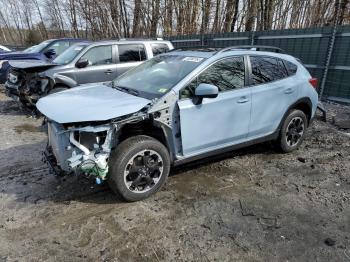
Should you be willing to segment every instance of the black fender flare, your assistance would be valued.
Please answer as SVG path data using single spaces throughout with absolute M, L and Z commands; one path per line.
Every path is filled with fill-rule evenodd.
M 311 98 L 306 97 L 302 97 L 304 98 L 301 98 L 296 101 L 291 105 L 288 108 L 284 114 L 280 122 L 276 131 L 275 132 L 276 138 L 279 136 L 280 132 L 281 129 L 284 121 L 288 115 L 291 110 L 295 108 L 300 104 L 307 104 L 310 110 L 310 112 L 312 112 L 312 103 L 310 99 Z M 307 116 L 308 120 L 308 127 L 311 121 L 311 113 L 310 115 L 310 116 Z

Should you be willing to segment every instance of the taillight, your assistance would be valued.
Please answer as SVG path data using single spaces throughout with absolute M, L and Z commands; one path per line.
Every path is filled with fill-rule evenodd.
M 310 81 L 309 82 L 313 87 L 314 88 L 316 89 L 317 87 L 318 82 L 317 78 L 312 78 L 308 80 Z

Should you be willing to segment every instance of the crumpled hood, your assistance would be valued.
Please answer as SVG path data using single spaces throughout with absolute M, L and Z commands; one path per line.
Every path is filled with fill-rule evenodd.
M 45 70 L 58 65 L 47 61 L 37 60 L 20 60 L 18 61 L 14 60 L 10 60 L 9 62 L 10 66 L 14 68 L 21 69 L 27 72 L 41 72 Z
M 55 122 L 62 123 L 82 122 L 91 121 L 103 121 L 134 113 L 140 110 L 152 101 L 120 91 L 100 83 L 96 84 L 89 84 L 52 94 L 42 98 L 36 104 L 38 110 L 44 115 Z
M 0 54 L 0 60 L 12 60 L 29 59 L 45 59 L 41 53 L 27 53 L 20 51 L 16 51 L 12 52 L 8 52 Z

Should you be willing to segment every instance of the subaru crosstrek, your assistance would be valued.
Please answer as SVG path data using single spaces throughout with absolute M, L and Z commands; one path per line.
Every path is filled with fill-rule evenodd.
M 56 173 L 81 173 L 94 177 L 98 183 L 106 179 L 112 190 L 128 201 L 135 201 L 143 199 L 159 190 L 166 181 L 171 167 L 222 152 L 269 140 L 275 140 L 283 152 L 289 152 L 299 147 L 314 116 L 318 101 L 318 95 L 315 89 L 317 82 L 296 58 L 279 52 L 269 52 L 258 49 L 233 47 L 215 51 L 211 50 L 193 51 L 175 51 L 159 55 L 127 72 L 113 81 L 110 85 L 90 84 L 47 96 L 39 100 L 36 107 L 47 117 L 48 129 L 48 145 L 44 157 Z

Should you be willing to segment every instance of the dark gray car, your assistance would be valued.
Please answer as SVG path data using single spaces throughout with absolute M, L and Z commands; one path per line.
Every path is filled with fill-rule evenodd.
M 14 61 L 10 63 L 13 68 L 10 73 L 7 81 L 5 85 L 7 95 L 19 101 L 26 106 L 34 108 L 35 104 L 39 98 L 48 94 L 75 87 L 81 84 L 111 81 L 121 74 L 158 54 L 166 52 L 173 49 L 172 45 L 169 41 L 157 40 L 120 40 L 118 41 L 103 41 L 92 43 L 80 43 L 71 47 L 59 56 L 51 63 L 39 61 Z

